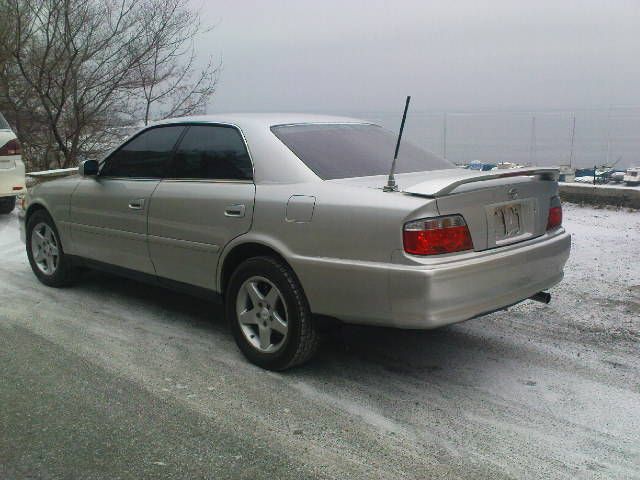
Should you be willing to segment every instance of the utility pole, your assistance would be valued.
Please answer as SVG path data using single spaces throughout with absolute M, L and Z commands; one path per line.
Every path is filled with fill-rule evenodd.
M 610 126 L 611 120 L 611 114 L 612 106 L 610 105 L 609 107 L 607 119 L 607 145 L 606 158 L 605 165 L 609 165 L 610 161 L 611 143 L 611 130 Z
M 572 120 L 572 127 L 570 141 L 570 150 L 569 163 L 569 167 L 571 167 L 574 159 L 574 148 L 575 138 L 576 118 L 574 113 Z
M 447 113 L 445 112 L 443 116 L 443 158 L 447 159 Z
M 537 145 L 536 144 L 536 119 L 535 115 L 532 116 L 531 133 L 530 141 L 529 158 L 529 165 L 533 165 L 535 161 Z

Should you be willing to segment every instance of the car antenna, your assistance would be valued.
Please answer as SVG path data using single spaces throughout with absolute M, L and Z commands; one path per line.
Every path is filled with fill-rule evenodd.
M 403 115 L 394 155 L 389 175 L 387 184 L 383 188 L 383 192 L 393 192 L 398 191 L 398 187 L 396 183 L 394 174 L 395 172 L 398 154 L 404 127 L 411 96 L 407 96 Z

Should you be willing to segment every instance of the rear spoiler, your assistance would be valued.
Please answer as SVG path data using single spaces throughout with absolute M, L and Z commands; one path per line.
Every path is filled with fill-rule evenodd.
M 465 170 L 459 171 L 461 175 L 437 178 L 418 183 L 402 190 L 406 193 L 430 197 L 437 197 L 447 195 L 453 192 L 459 186 L 465 184 L 484 181 L 511 177 L 526 176 L 536 176 L 543 180 L 553 181 L 557 181 L 559 176 L 559 168 L 541 168 L 531 167 L 527 168 L 508 169 L 480 172 Z
M 75 168 L 59 169 L 50 170 L 34 172 L 26 173 L 25 175 L 32 178 L 39 179 L 48 179 L 67 176 L 75 174 L 78 172 L 78 168 L 76 166 Z

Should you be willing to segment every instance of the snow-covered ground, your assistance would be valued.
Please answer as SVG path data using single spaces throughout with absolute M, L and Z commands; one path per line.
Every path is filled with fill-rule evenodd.
M 0 419 L 0 472 L 13 472 L 30 459 L 47 457 L 48 463 L 31 466 L 37 478 L 60 472 L 88 478 L 130 477 L 141 464 L 159 476 L 184 477 L 186 468 L 248 478 L 640 478 L 640 212 L 586 208 L 565 204 L 565 226 L 573 235 L 573 248 L 564 281 L 552 290 L 553 300 L 549 306 L 527 301 L 507 311 L 435 331 L 424 332 L 348 327 L 328 342 L 312 364 L 284 374 L 267 373 L 244 362 L 223 323 L 220 308 L 182 295 L 100 274 L 90 274 L 76 287 L 57 291 L 40 285 L 30 271 L 18 236 L 16 216 L 0 219 Z M 53 427 L 34 455 L 30 434 L 47 414 L 50 398 L 64 398 L 71 388 L 79 391 L 66 407 L 85 420 L 58 425 L 75 441 L 68 446 Z M 187 448 L 199 434 L 198 424 L 243 440 L 224 450 L 218 448 L 225 440 L 199 442 L 197 450 Z M 28 387 L 36 390 L 49 388 L 55 396 L 31 395 L 35 408 L 12 406 L 9 391 L 16 397 Z M 108 431 L 122 432 L 108 442 L 118 453 L 105 456 L 103 448 L 88 449 L 90 435 L 106 436 Z M 148 400 L 132 407 L 132 418 L 122 419 L 131 396 L 115 384 L 124 381 Z M 92 392 L 102 385 L 113 396 L 108 406 L 95 403 Z M 127 470 L 117 466 L 137 449 L 141 452 Z M 176 438 L 155 446 L 154 437 L 172 431 Z M 97 415 L 104 420 L 104 434 L 88 420 Z M 68 465 L 81 454 L 85 471 Z M 21 348 L 26 338 L 39 347 Z M 181 429 L 190 418 L 194 425 L 185 433 Z M 132 449 L 117 446 L 134 438 Z M 72 375 L 64 368 L 77 363 Z M 170 419 L 180 411 L 180 422 Z M 48 361 L 48 368 L 35 366 Z

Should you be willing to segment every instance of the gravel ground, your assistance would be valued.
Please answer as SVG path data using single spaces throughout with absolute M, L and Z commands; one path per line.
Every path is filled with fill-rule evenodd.
M 102 274 L 91 273 L 76 287 L 59 291 L 40 285 L 29 269 L 14 215 L 0 219 L 0 478 L 364 478 L 640 478 L 640 213 L 588 208 L 566 204 L 565 225 L 573 234 L 573 249 L 564 282 L 552 290 L 555 299 L 548 306 L 528 301 L 503 312 L 435 331 L 417 332 L 347 326 L 327 342 L 313 363 L 284 374 L 268 373 L 244 362 L 224 324 L 220 307 L 193 298 Z

